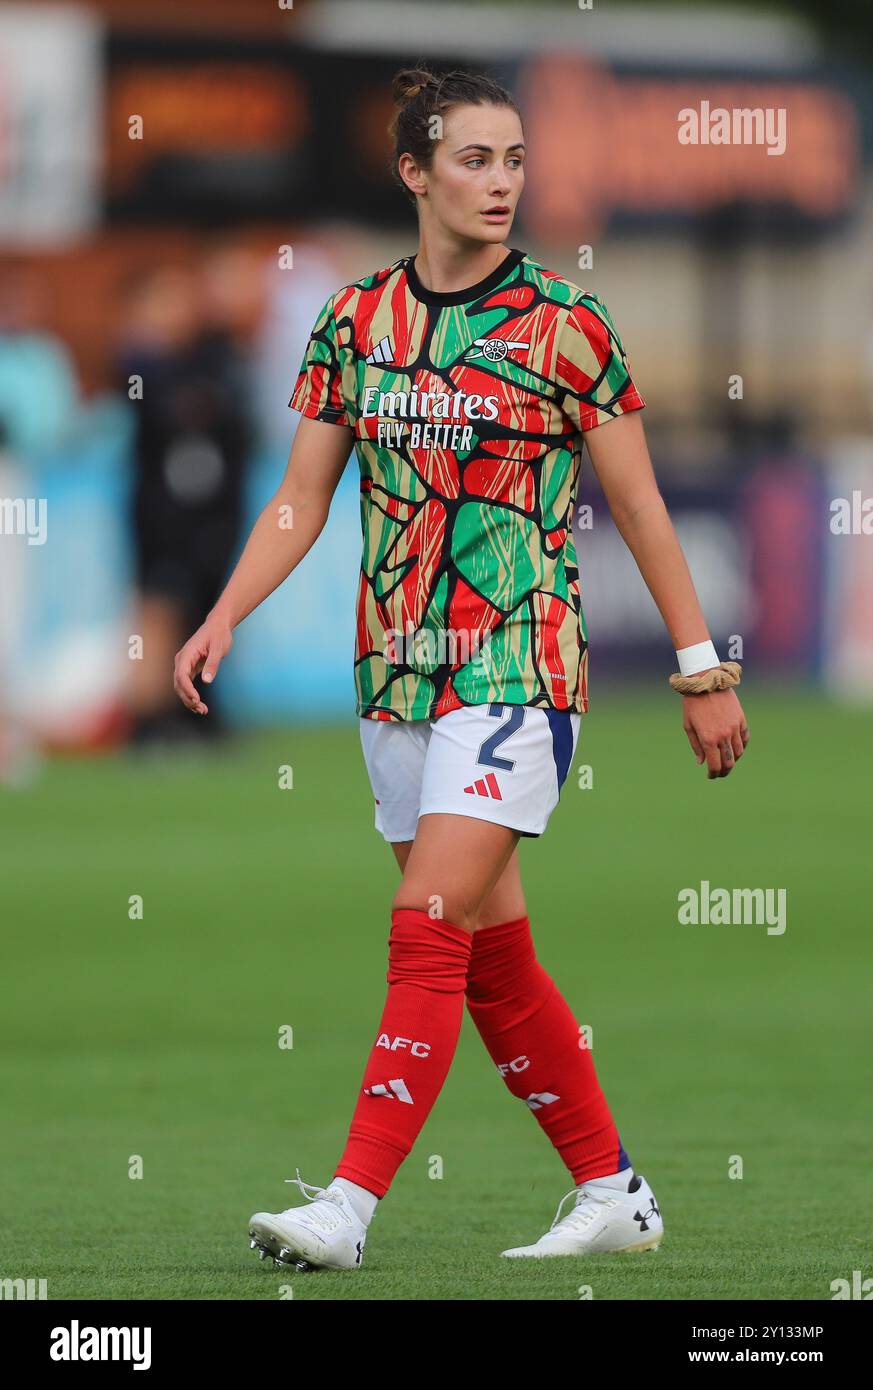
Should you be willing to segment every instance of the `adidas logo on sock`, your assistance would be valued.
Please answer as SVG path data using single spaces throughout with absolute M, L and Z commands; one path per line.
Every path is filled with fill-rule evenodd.
M 499 801 L 503 799 L 495 774 L 491 772 L 483 779 L 479 779 L 473 784 L 464 788 L 465 793 L 474 794 Z
M 548 1092 L 541 1093 L 532 1093 L 524 1101 L 533 1112 L 560 1099 L 558 1095 Z
M 394 346 L 391 340 L 390 336 L 384 336 L 375 346 L 372 350 L 365 358 L 365 362 L 369 364 L 385 364 L 393 362 Z
M 403 1079 L 399 1078 L 390 1080 L 386 1083 L 378 1083 L 370 1087 L 364 1087 L 364 1094 L 375 1097 L 382 1097 L 390 1099 L 399 1099 L 402 1103 L 414 1104 L 413 1100 Z

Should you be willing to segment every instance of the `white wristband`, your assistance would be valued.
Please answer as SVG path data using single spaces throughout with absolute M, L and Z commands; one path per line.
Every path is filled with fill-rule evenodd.
M 713 642 L 709 640 L 676 651 L 680 672 L 685 677 L 719 665 L 719 660 Z

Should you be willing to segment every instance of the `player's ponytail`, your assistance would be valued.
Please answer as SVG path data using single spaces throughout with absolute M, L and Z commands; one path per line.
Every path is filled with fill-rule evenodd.
M 434 122 L 433 117 L 443 116 L 450 107 L 461 104 L 508 106 L 522 118 L 515 102 L 507 90 L 487 75 L 456 69 L 438 75 L 423 65 L 396 71 L 392 81 L 392 95 L 396 109 L 388 129 L 394 147 L 391 170 L 396 181 L 415 201 L 399 174 L 399 158 L 404 153 L 410 153 L 422 169 L 431 167 L 436 143 L 441 137 L 440 122 Z

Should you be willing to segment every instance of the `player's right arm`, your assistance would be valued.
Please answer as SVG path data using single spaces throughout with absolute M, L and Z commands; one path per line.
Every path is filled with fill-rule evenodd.
M 232 630 L 284 581 L 310 550 L 327 521 L 330 503 L 355 442 L 352 427 L 302 416 L 299 421 L 283 481 L 256 521 L 237 564 L 215 606 L 198 629 L 175 656 L 174 689 L 185 706 L 203 716 L 209 711 L 192 681 L 202 671 L 204 683 L 212 681 L 224 656 L 232 646 Z

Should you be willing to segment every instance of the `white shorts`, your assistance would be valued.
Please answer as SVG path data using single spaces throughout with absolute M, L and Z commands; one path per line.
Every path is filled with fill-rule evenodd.
M 360 720 L 362 747 L 376 804 L 375 825 L 388 842 L 413 841 L 419 815 L 443 812 L 492 821 L 533 837 L 542 833 L 557 802 L 575 752 L 581 721 L 580 713 L 498 703 L 462 707 L 433 720 L 391 721 L 364 718 Z

